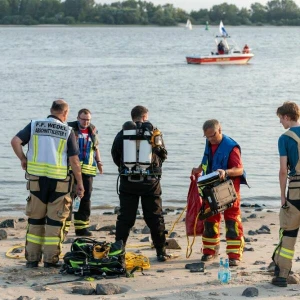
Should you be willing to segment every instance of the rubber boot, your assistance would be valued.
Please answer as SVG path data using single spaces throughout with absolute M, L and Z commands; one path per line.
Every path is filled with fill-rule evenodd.
M 166 248 L 164 247 L 160 248 L 158 248 L 156 249 L 157 255 L 157 261 L 160 262 L 164 262 L 171 258 L 171 255 L 168 255 L 166 252 Z

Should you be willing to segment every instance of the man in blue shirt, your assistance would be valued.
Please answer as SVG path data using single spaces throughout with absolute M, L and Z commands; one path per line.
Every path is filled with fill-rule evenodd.
M 300 115 L 300 111 L 299 107 L 296 103 L 288 101 L 277 109 L 277 114 L 284 129 L 290 129 L 281 135 L 278 141 L 278 146 L 280 158 L 280 163 L 279 178 L 281 194 L 280 225 L 280 230 L 279 234 L 280 238 L 279 242 L 274 251 L 272 258 L 275 263 L 275 276 L 272 280 L 272 284 L 281 287 L 287 287 L 287 279 L 292 267 L 292 261 L 294 254 L 295 246 L 300 224 L 300 162 L 299 158 L 300 148 L 300 125 L 299 121 Z

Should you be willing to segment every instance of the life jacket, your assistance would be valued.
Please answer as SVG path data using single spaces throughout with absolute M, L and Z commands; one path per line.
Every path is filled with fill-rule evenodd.
M 230 154 L 234 147 L 238 147 L 241 153 L 241 149 L 239 145 L 231 138 L 223 134 L 222 140 L 213 156 L 212 157 L 212 153 L 210 145 L 208 140 L 206 140 L 206 143 L 202 164 L 203 175 L 206 175 L 218 169 L 221 169 L 226 170 L 228 167 L 228 162 Z M 241 184 L 245 184 L 249 186 L 247 182 L 246 176 L 246 172 L 244 171 L 242 175 L 240 176 Z
M 43 176 L 55 179 L 66 179 L 68 171 L 67 141 L 71 132 L 71 128 L 57 119 L 50 116 L 49 118 L 38 120 L 33 120 L 31 123 L 31 136 L 28 144 L 27 161 L 27 173 L 36 176 Z
M 79 149 L 79 158 L 81 165 L 81 172 L 84 174 L 91 176 L 96 176 L 97 168 L 97 164 L 95 158 L 95 151 L 98 147 L 97 130 L 95 126 L 91 124 L 88 127 L 88 138 L 87 140 L 81 132 L 77 121 L 73 121 L 75 122 L 68 122 L 68 125 L 72 127 L 75 133 Z

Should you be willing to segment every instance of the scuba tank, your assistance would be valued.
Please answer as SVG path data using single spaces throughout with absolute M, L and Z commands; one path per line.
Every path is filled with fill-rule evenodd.
M 149 167 L 150 167 L 152 159 L 152 146 L 150 141 L 152 136 L 153 127 L 151 123 L 149 121 L 142 123 L 141 128 L 139 134 L 140 134 L 142 139 L 139 142 L 138 161 L 140 166 L 144 171 Z
M 136 166 L 137 156 L 137 148 L 136 137 L 137 131 L 136 129 L 137 127 L 135 123 L 131 121 L 129 121 L 123 124 L 123 157 L 124 165 L 128 168 L 130 173 L 132 167 Z

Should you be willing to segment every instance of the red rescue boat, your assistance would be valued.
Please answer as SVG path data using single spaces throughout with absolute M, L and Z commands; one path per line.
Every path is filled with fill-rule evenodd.
M 220 23 L 220 28 L 221 36 L 216 36 L 215 42 L 217 46 L 217 52 L 212 52 L 208 55 L 197 55 L 187 56 L 186 60 L 188 64 L 216 64 L 220 65 L 231 64 L 247 64 L 254 55 L 251 51 L 247 44 L 241 51 L 240 49 L 232 39 L 231 41 L 223 25 L 222 20 Z

